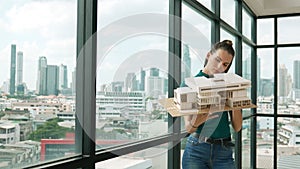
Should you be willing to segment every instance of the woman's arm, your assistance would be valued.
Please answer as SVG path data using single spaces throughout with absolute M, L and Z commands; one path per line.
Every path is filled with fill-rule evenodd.
M 241 110 L 234 110 L 231 112 L 230 113 L 232 126 L 236 132 L 239 132 L 241 130 L 242 126 L 242 120 L 243 122 L 242 114 Z
M 202 114 L 192 115 L 184 116 L 185 126 L 187 132 L 190 133 L 195 132 L 199 126 L 207 120 L 208 120 L 208 115 L 210 114 L 206 113 L 204 113 Z

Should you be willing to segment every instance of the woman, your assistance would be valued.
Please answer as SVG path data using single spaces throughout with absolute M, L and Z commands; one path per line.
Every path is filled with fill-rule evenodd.
M 188 133 L 191 133 L 187 139 L 186 147 L 182 159 L 182 169 L 231 169 L 236 168 L 234 163 L 232 149 L 234 145 L 231 141 L 231 137 L 229 123 L 228 112 L 218 112 L 216 113 L 211 113 L 195 115 L 184 116 L 185 123 L 185 127 Z M 207 55 L 205 61 L 204 68 L 195 77 L 205 76 L 207 79 L 217 73 L 227 73 L 230 67 L 235 53 L 230 40 L 225 40 L 215 44 Z M 236 110 L 231 112 L 230 111 L 230 116 L 233 129 L 237 132 L 241 130 L 242 122 L 242 115 L 240 110 Z M 184 83 L 180 86 L 186 86 Z

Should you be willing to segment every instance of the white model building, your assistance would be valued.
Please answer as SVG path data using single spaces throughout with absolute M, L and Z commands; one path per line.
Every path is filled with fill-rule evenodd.
M 188 87 L 178 88 L 174 90 L 174 100 L 179 110 L 199 109 L 203 109 L 208 108 L 211 106 L 224 106 L 225 104 L 230 107 L 243 107 L 251 105 L 251 99 L 247 95 L 247 88 L 251 88 L 251 81 L 243 78 L 235 74 L 231 73 L 221 73 L 219 74 L 215 74 L 213 78 L 200 77 L 196 77 L 186 78 L 185 82 Z

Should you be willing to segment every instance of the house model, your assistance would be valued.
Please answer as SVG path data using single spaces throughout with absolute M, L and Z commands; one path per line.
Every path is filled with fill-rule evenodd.
M 235 74 L 231 73 L 221 73 L 219 74 L 215 74 L 213 78 L 200 77 L 196 77 L 186 78 L 185 82 L 188 87 L 184 87 L 178 88 L 174 90 L 174 100 L 175 104 L 179 110 L 195 110 L 210 108 L 211 106 L 215 106 L 219 107 L 224 105 L 234 108 L 251 106 L 251 99 L 247 95 L 247 88 L 251 88 L 251 81 L 243 78 Z

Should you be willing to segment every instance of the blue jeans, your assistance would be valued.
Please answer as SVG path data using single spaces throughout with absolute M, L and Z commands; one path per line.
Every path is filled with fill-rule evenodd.
M 233 157 L 233 154 L 232 147 L 224 145 L 225 144 L 212 144 L 204 142 L 199 141 L 198 138 L 196 138 L 190 135 L 187 139 L 186 147 L 182 158 L 182 169 L 236 169 Z

